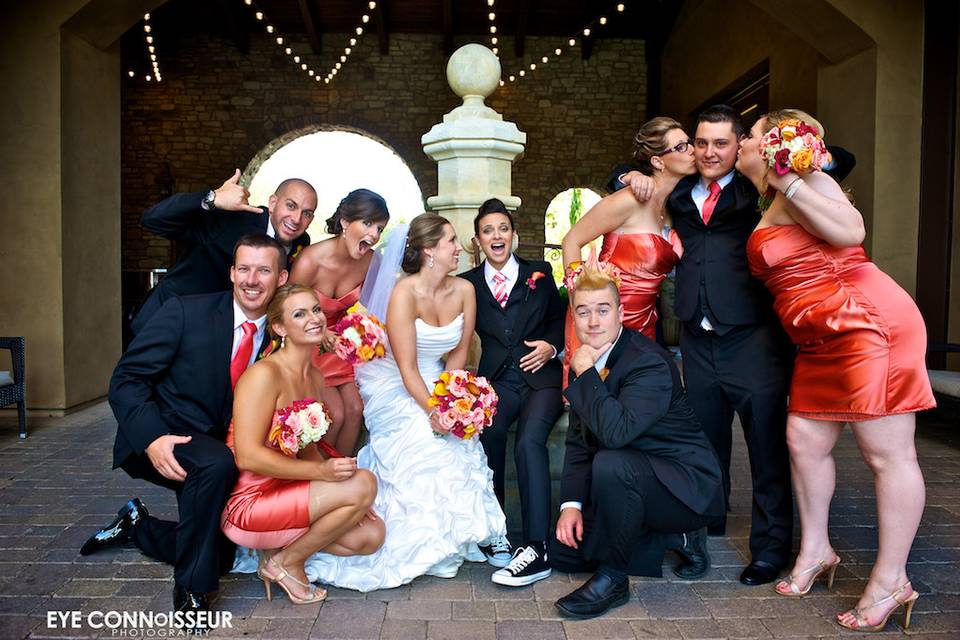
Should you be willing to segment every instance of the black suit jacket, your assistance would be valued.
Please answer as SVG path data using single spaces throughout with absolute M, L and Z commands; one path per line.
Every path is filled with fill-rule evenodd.
M 223 440 L 232 416 L 233 395 L 229 370 L 233 343 L 233 297 L 231 292 L 173 298 L 165 303 L 134 339 L 116 366 L 109 387 L 109 401 L 118 423 L 118 430 L 114 447 L 114 469 L 131 455 L 140 455 L 153 440 L 163 435 L 204 433 Z M 268 342 L 265 337 L 258 351 Z
M 515 256 L 519 264 L 518 279 L 511 291 L 505 307 L 500 307 L 485 280 L 484 270 L 485 260 L 480 266 L 459 275 L 473 284 L 477 301 L 476 331 L 480 338 L 482 351 L 477 373 L 493 381 L 512 363 L 531 388 L 537 389 L 562 386 L 562 366 L 559 358 L 554 358 L 533 374 L 520 370 L 519 360 L 532 350 L 523 341 L 545 340 L 557 349 L 558 354 L 563 348 L 565 306 L 560 297 L 553 279 L 551 265 L 544 261 L 529 261 Z M 537 279 L 535 289 L 528 288 L 527 281 L 534 272 L 544 273 L 544 277 Z
M 561 485 L 561 502 L 578 501 L 588 508 L 591 488 L 591 468 L 594 455 L 600 449 L 632 449 L 647 453 L 657 479 L 679 500 L 700 515 L 723 515 L 724 509 L 720 466 L 713 448 L 701 429 L 689 405 L 676 367 L 670 354 L 657 344 L 637 332 L 624 328 L 607 361 L 608 376 L 603 381 L 596 369 L 590 368 L 578 377 L 570 370 L 570 382 L 564 393 L 571 407 Z
M 699 323 L 702 300 L 706 303 L 715 321 L 728 326 L 756 324 L 772 319 L 772 299 L 767 289 L 750 274 L 746 254 L 746 243 L 761 217 L 757 208 L 758 192 L 745 177 L 736 172 L 732 181 L 724 188 L 708 225 L 704 224 L 690 193 L 701 177 L 697 174 L 683 178 L 668 198 L 667 205 L 684 249 L 676 271 L 675 309 L 679 320 Z
M 267 232 L 269 216 L 266 208 L 262 206 L 262 213 L 223 211 L 205 211 L 200 205 L 206 192 L 176 194 L 146 210 L 141 217 L 141 225 L 154 234 L 184 243 L 188 249 L 152 291 L 138 312 L 132 326 L 135 333 L 139 332 L 152 315 L 169 299 L 176 296 L 218 292 L 232 289 L 229 274 L 235 244 L 243 235 Z M 293 242 L 287 260 L 287 269 L 291 269 L 292 259 L 300 248 L 311 243 L 306 233 Z

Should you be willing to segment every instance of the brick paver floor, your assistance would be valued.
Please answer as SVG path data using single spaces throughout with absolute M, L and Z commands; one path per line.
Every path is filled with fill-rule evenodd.
M 558 574 L 529 588 L 502 588 L 490 583 L 491 567 L 467 564 L 454 579 L 421 578 L 401 588 L 362 594 L 332 588 L 325 604 L 293 607 L 282 593 L 272 602 L 265 601 L 262 584 L 252 576 L 229 576 L 222 581 L 222 595 L 214 607 L 234 613 L 233 628 L 212 633 L 213 637 L 274 638 L 518 639 L 663 638 L 782 638 L 850 636 L 833 622 L 834 613 L 854 604 L 868 574 L 877 543 L 872 483 L 848 431 L 837 448 L 838 488 L 832 511 L 832 537 L 843 560 L 832 594 L 819 582 L 809 598 L 789 599 L 776 596 L 770 586 L 744 587 L 736 578 L 746 559 L 750 501 L 747 466 L 742 440 L 736 439 L 733 508 L 726 537 L 709 539 L 714 567 L 703 580 L 691 582 L 669 579 L 632 579 L 630 603 L 592 621 L 565 621 L 558 616 L 552 601 L 573 589 L 586 576 Z M 126 634 L 94 629 L 82 622 L 78 629 L 48 628 L 48 612 L 81 611 L 81 621 L 92 611 L 169 611 L 173 571 L 130 548 L 105 551 L 86 558 L 77 555 L 82 541 L 133 495 L 140 495 L 154 515 L 174 514 L 173 495 L 109 470 L 115 423 L 105 402 L 63 418 L 33 419 L 29 440 L 17 441 L 14 417 L 0 416 L 0 638 L 103 637 L 171 637 L 161 629 L 128 630 Z M 907 570 L 921 595 L 908 634 L 932 638 L 960 638 L 960 433 L 955 424 L 923 424 L 917 441 L 927 486 L 927 505 Z M 886 634 L 901 634 L 902 615 L 887 625 Z

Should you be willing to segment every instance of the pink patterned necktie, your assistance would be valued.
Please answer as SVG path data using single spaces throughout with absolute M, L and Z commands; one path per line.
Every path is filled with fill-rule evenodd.
M 496 272 L 493 277 L 494 283 L 494 297 L 501 307 L 505 307 L 508 297 L 506 289 L 506 278 L 501 272 Z

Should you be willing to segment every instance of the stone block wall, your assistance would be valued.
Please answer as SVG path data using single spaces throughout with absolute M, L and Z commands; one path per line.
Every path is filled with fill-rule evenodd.
M 124 79 L 122 97 L 122 260 L 125 272 L 168 266 L 173 259 L 170 243 L 143 231 L 137 223 L 142 210 L 172 193 L 216 187 L 237 167 L 243 169 L 260 150 L 287 132 L 307 127 L 342 128 L 365 131 L 391 146 L 407 163 L 426 198 L 436 193 L 436 165 L 423 153 L 419 138 L 460 102 L 447 85 L 440 35 L 391 34 L 389 55 L 381 56 L 374 37 L 360 41 L 335 82 L 324 86 L 298 71 L 277 45 L 262 36 L 252 36 L 250 54 L 240 54 L 230 41 L 207 37 L 183 38 L 175 51 L 160 58 L 164 81 L 159 85 Z M 487 102 L 529 135 L 525 154 L 513 167 L 514 194 L 523 199 L 518 222 L 525 241 L 543 241 L 543 214 L 554 195 L 571 186 L 585 186 L 600 191 L 612 166 L 628 158 L 633 134 L 646 116 L 646 66 L 642 40 L 599 40 L 589 60 L 581 60 L 579 49 L 566 50 L 543 67 L 538 58 L 563 43 L 561 38 L 528 38 L 526 65 L 535 60 L 539 69 L 519 82 L 501 87 Z M 325 33 L 323 57 L 309 57 L 316 69 L 335 60 L 348 36 Z M 520 69 L 523 62 L 508 54 L 502 59 L 504 78 Z M 501 52 L 513 52 L 511 38 L 502 38 Z M 310 49 L 294 37 L 293 47 L 302 52 Z M 457 45 L 480 40 L 463 38 Z

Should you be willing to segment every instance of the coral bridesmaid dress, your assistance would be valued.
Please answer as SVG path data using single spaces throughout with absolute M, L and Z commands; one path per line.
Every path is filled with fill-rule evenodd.
M 319 349 L 314 353 L 312 360 L 314 366 L 323 372 L 325 385 L 329 387 L 335 387 L 354 381 L 354 366 L 340 358 L 334 353 L 321 353 Z M 332 328 L 359 299 L 362 283 L 339 298 L 332 298 L 315 289 L 321 308 L 326 318 L 328 328 Z
M 284 547 L 304 534 L 310 526 L 308 501 L 310 481 L 270 478 L 248 471 L 241 470 L 235 487 L 228 499 L 221 518 L 221 529 L 228 538 L 240 546 L 255 549 L 275 549 Z M 234 429 L 232 421 L 227 432 L 226 445 L 234 452 Z M 282 408 L 274 412 L 271 424 L 275 423 Z
M 751 272 L 765 283 L 774 296 L 774 308 L 791 340 L 798 346 L 789 400 L 790 413 L 818 420 L 861 421 L 893 414 L 914 412 L 936 406 L 925 367 L 926 334 L 924 322 L 912 298 L 868 259 L 862 247 L 837 248 L 812 235 L 797 224 L 756 229 L 748 241 L 747 251 Z
M 614 264 L 621 272 L 620 298 L 624 308 L 624 326 L 639 331 L 652 340 L 656 338 L 657 298 L 661 283 L 673 269 L 682 254 L 682 247 L 675 231 L 670 230 L 667 237 L 652 233 L 604 234 L 599 260 Z M 580 343 L 575 334 L 572 315 L 572 309 L 568 309 L 565 326 L 564 389 L 567 383 L 570 359 Z

